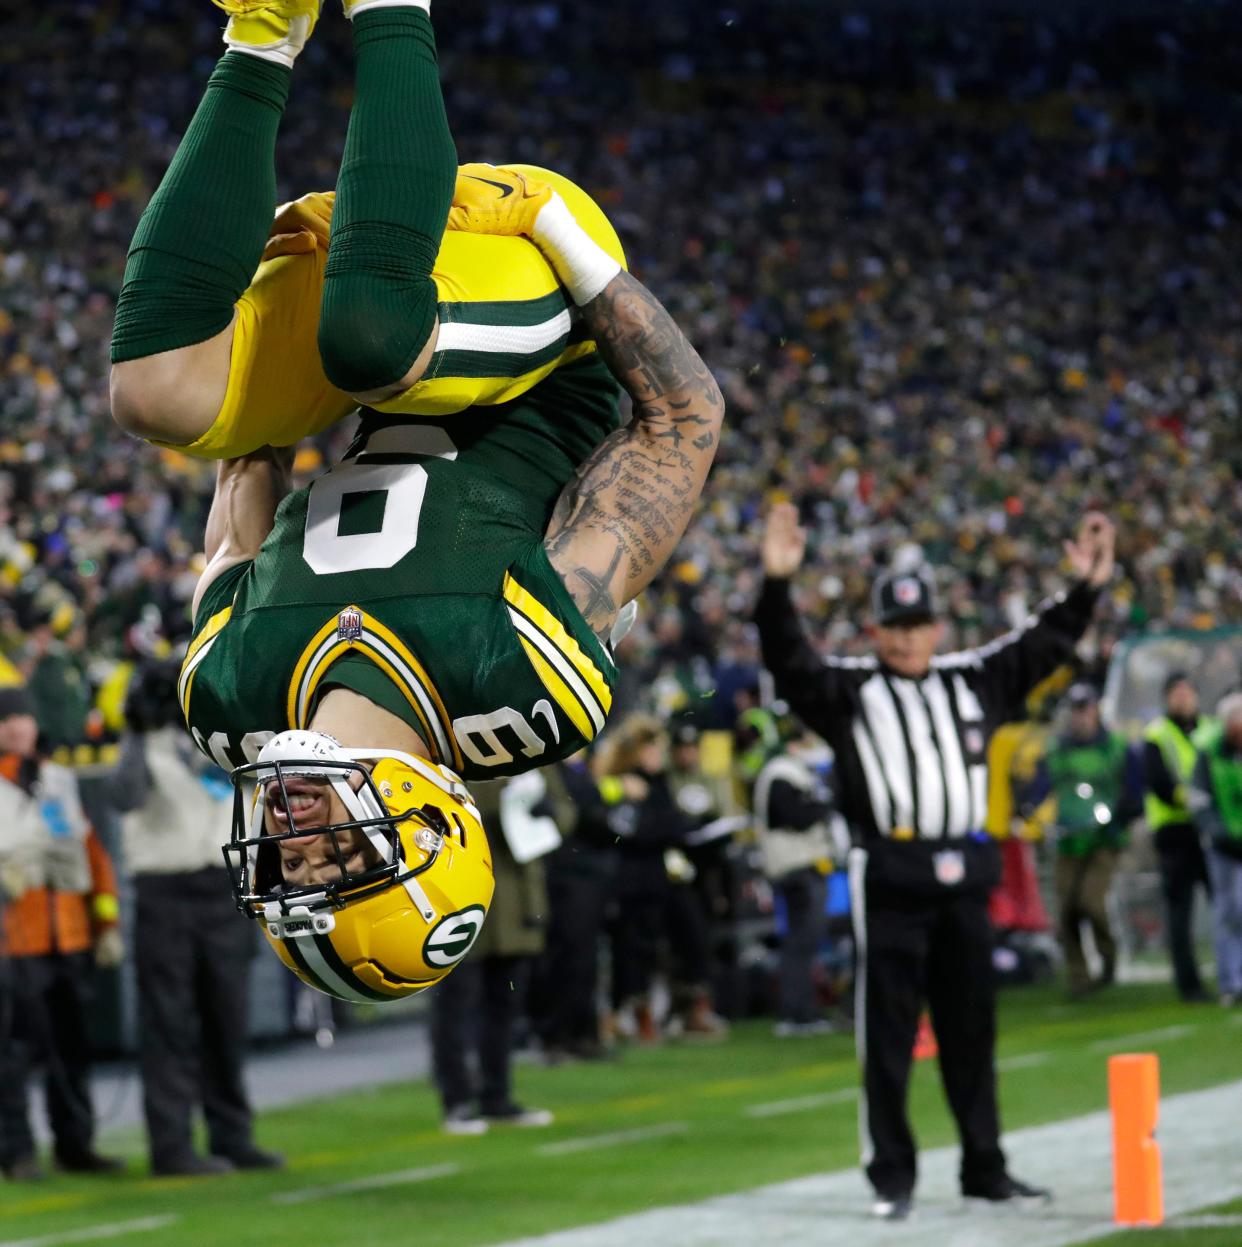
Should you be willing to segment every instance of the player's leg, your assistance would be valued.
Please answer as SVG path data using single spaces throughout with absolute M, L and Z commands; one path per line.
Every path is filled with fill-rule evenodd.
M 357 63 L 355 96 L 337 189 L 319 327 L 319 349 L 326 377 L 336 387 L 370 402 L 407 389 L 414 366 L 430 357 L 436 323 L 437 293 L 431 274 L 443 238 L 456 177 L 457 158 L 440 91 L 436 50 L 427 1 L 376 6 L 364 1 L 346 7 L 353 22 Z
M 315 22 L 319 0 L 219 0 L 233 15 L 224 35 L 229 48 L 216 67 L 172 163 L 142 217 L 132 242 L 117 310 L 111 349 L 114 416 L 127 431 L 178 445 L 194 441 L 211 425 L 224 398 L 228 377 L 234 307 L 256 273 L 271 226 L 276 202 L 274 158 L 276 136 L 287 98 L 293 60 Z
M 854 916 L 857 949 L 856 1052 L 862 1068 L 863 1095 L 859 1123 L 865 1173 L 880 1200 L 893 1201 L 911 1198 L 917 1177 L 917 1148 L 908 1113 L 908 1093 L 918 1021 L 925 994 L 932 908 L 878 892 L 866 895 L 865 887 L 858 889 L 865 899 Z
M 981 1193 L 1001 1181 L 1007 1169 L 1001 1146 L 995 1070 L 996 1014 L 995 987 L 992 965 L 993 934 L 988 915 L 986 895 L 966 895 L 942 902 L 928 963 L 928 998 L 940 1051 L 939 1062 L 946 1097 L 957 1124 L 962 1147 L 960 1176 L 964 1193 Z
M 624 267 L 626 259 L 619 238 L 604 212 L 582 189 L 555 171 L 524 165 L 467 164 L 459 167 L 449 222 L 435 266 L 440 323 L 431 360 L 410 386 L 390 398 L 374 400 L 368 405 L 385 413 L 441 416 L 510 401 L 529 391 L 561 366 L 594 352 L 594 344 L 584 333 L 568 295 L 546 258 L 521 231 L 555 190 L 588 236 Z

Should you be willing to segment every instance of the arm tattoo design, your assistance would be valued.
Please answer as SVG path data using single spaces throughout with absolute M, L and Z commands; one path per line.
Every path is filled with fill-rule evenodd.
M 548 531 L 547 551 L 586 620 L 600 634 L 607 632 L 618 609 L 642 591 L 667 562 L 693 514 L 714 455 L 723 416 L 723 398 L 710 372 L 660 303 L 636 280 L 624 271 L 582 311 L 605 362 L 633 399 L 634 415 L 631 424 L 608 437 L 582 464 L 557 503 Z

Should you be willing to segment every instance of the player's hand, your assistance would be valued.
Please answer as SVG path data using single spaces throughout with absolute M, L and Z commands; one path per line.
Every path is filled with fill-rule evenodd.
M 1064 546 L 1065 555 L 1076 577 L 1086 581 L 1094 587 L 1101 587 L 1111 579 L 1115 565 L 1115 528 L 1110 519 L 1100 511 L 1090 511 L 1084 515 L 1074 541 L 1065 541 Z
M 798 524 L 798 510 L 792 503 L 777 503 L 771 508 L 766 522 L 762 545 L 763 568 L 766 575 L 778 579 L 788 579 L 802 566 L 808 533 Z
M 277 210 L 263 256 L 264 262 L 279 256 L 312 253 L 317 247 L 327 249 L 330 225 L 336 192 L 313 192 L 280 206 Z
M 531 236 L 540 210 L 551 199 L 553 192 L 549 185 L 515 171 L 482 163 L 460 165 L 448 219 L 448 230 L 508 236 Z

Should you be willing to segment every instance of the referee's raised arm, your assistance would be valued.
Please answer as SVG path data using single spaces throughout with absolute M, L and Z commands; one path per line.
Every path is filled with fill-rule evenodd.
M 1087 512 L 1080 524 L 1075 539 L 1064 543 L 1065 556 L 1076 578 L 1070 589 L 1045 606 L 1026 625 L 976 650 L 985 676 L 979 691 L 988 695 L 998 720 L 1020 715 L 1024 699 L 1037 684 L 1067 661 L 1071 661 L 1076 647 L 1090 623 L 1100 591 L 1114 573 L 1115 528 L 1109 518 L 1098 512 Z
M 799 525 L 797 508 L 789 502 L 772 506 L 763 534 L 762 555 L 765 577 L 755 615 L 760 637 L 764 665 L 773 677 L 776 692 L 813 731 L 828 738 L 846 690 L 837 670 L 822 659 L 810 645 L 791 598 L 790 579 L 801 566 L 806 551 L 806 531 Z

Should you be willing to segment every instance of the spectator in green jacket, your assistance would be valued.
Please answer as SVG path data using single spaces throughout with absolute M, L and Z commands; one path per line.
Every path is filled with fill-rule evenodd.
M 1221 1004 L 1231 1006 L 1242 1001 L 1242 692 L 1231 693 L 1220 702 L 1216 719 L 1205 721 L 1194 736 L 1199 751 L 1191 798 L 1196 824 L 1203 838 L 1212 885 L 1218 984 Z
M 1108 910 L 1108 897 L 1128 822 L 1138 814 L 1141 782 L 1123 736 L 1102 725 L 1097 689 L 1081 681 L 1068 690 L 1069 730 L 1050 745 L 1043 764 L 1048 787 L 1056 806 L 1054 829 L 1057 858 L 1055 876 L 1060 928 L 1071 995 L 1079 996 L 1110 984 L 1115 977 L 1117 948 Z M 1099 979 L 1091 980 L 1082 944 L 1082 924 L 1088 924 L 1103 965 Z

